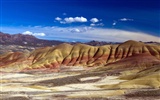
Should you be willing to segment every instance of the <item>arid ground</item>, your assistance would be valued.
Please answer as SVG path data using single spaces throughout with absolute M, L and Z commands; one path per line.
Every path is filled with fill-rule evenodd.
M 157 100 L 160 98 L 160 91 L 159 87 L 155 88 L 153 84 L 147 84 L 140 82 L 143 84 L 139 84 L 136 80 L 143 81 L 144 77 L 146 77 L 150 75 L 144 75 L 146 76 L 141 75 L 145 72 L 139 72 L 136 70 L 129 71 L 131 72 L 126 71 L 122 73 L 117 72 L 109 70 L 108 72 L 104 71 L 97 71 L 97 69 L 92 69 L 92 71 L 84 71 L 83 68 L 75 67 L 73 68 L 69 68 L 65 69 L 60 72 L 54 72 L 50 73 L 40 72 L 32 71 L 34 72 L 12 73 L 1 73 L 1 89 L 0 93 L 1 95 L 0 99 L 3 100 L 122 100 Z M 152 80 L 156 83 L 155 79 L 159 82 L 160 73 L 159 75 L 160 70 L 156 68 L 152 68 L 152 71 L 150 68 L 152 74 L 150 76 L 157 75 L 157 78 Z M 129 76 L 134 74 L 133 73 L 139 73 L 136 79 L 131 79 L 133 80 L 129 81 L 131 80 L 125 76 Z M 133 81 L 134 80 L 135 84 L 130 82 Z M 138 77 L 143 77 L 142 79 Z

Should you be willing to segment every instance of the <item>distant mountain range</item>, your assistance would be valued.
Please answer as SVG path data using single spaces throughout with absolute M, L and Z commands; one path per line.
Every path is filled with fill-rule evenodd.
M 12 35 L 0 32 L 0 44 L 7 45 L 15 45 L 28 46 L 32 46 L 39 47 L 48 46 L 57 45 L 65 42 L 53 40 L 45 40 L 39 39 L 31 35 L 16 34 Z

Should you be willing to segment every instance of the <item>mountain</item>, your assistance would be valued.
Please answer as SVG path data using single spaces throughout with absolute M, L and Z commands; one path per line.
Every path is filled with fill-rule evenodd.
M 43 69 L 47 71 L 53 70 L 54 71 L 60 71 L 61 67 L 74 66 L 82 66 L 86 68 L 99 67 L 105 66 L 103 67 L 106 68 L 114 69 L 129 68 L 146 68 L 155 65 L 159 65 L 160 63 L 160 46 L 158 45 L 148 44 L 144 44 L 144 43 L 131 40 L 130 40 L 123 43 L 114 45 L 94 46 L 92 46 L 84 44 L 78 44 L 72 45 L 65 43 L 59 45 L 54 47 L 45 47 L 37 49 L 30 53 L 13 52 L 6 54 L 0 56 L 0 61 L 1 71 L 16 71 L 35 70 L 39 70 Z
M 48 46 L 57 45 L 62 43 L 64 42 L 59 41 L 51 40 L 53 41 L 39 39 L 31 35 L 16 34 L 12 35 L 0 32 L 0 44 L 7 45 L 14 45 L 29 46 L 39 47 Z
M 99 46 L 111 44 L 120 44 L 117 42 L 111 42 L 99 41 L 91 40 L 93 41 L 90 41 L 86 43 L 85 44 L 93 46 Z

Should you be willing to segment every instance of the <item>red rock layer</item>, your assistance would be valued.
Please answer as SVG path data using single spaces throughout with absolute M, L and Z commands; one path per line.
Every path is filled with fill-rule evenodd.
M 148 45 L 141 42 L 137 42 L 131 40 L 118 45 L 114 45 L 94 46 L 96 47 L 83 44 L 69 45 L 71 44 L 62 44 L 55 47 L 47 47 L 35 50 L 26 58 L 25 59 L 21 56 L 19 56 L 24 54 L 20 54 L 14 53 L 12 55 L 13 57 L 10 57 L 11 55 L 9 55 L 0 58 L 1 60 L 1 66 L 5 66 L 5 64 L 3 63 L 12 64 L 12 66 L 14 66 L 13 62 L 14 63 L 18 61 L 26 61 L 30 62 L 27 68 L 30 69 L 39 69 L 43 68 L 56 69 L 60 69 L 61 66 L 83 66 L 87 67 L 98 66 L 102 66 L 115 63 L 123 65 L 126 59 L 126 64 L 128 67 L 133 64 L 138 62 L 139 63 L 146 63 L 149 61 L 154 62 L 154 64 L 160 64 L 160 46 L 158 45 Z

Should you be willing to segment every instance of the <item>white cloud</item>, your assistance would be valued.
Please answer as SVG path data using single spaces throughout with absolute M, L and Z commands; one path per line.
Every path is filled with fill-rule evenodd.
M 91 22 L 90 26 L 96 26 L 96 24 L 92 23 Z
M 94 24 L 96 23 L 92 23 L 89 25 L 93 27 L 96 26 L 104 26 L 104 24 L 102 23 Z
M 59 17 L 56 17 L 55 20 L 60 21 L 63 19 Z
M 112 24 L 113 26 L 117 25 L 117 21 L 114 20 Z
M 84 31 L 82 32 L 91 31 L 89 30 L 94 30 L 94 28 L 92 27 L 83 27 L 80 29 Z
M 47 34 L 43 33 L 35 33 L 32 35 L 37 36 L 45 36 Z
M 126 18 L 122 18 L 117 21 L 113 20 L 115 21 L 111 24 L 114 26 L 117 25 L 117 22 L 124 21 L 122 22 L 129 21 L 135 21 L 132 19 Z
M 70 18 L 66 18 L 65 17 L 64 22 L 67 23 L 80 22 L 87 22 L 87 19 L 83 17 L 76 17 L 72 18 L 74 17 L 68 17 Z
M 145 33 L 139 32 L 134 32 L 122 30 L 114 29 L 108 29 L 98 28 L 93 29 L 95 30 L 91 30 L 84 33 L 88 35 L 84 37 L 88 37 L 87 36 L 89 37 L 90 35 L 90 40 L 94 40 L 107 41 L 112 41 L 123 42 L 129 40 L 144 41 L 142 42 L 155 41 L 160 42 L 160 38 L 155 36 L 150 35 Z
M 73 28 L 75 29 L 71 29 L 71 32 L 73 33 L 77 32 L 76 33 L 82 32 L 77 28 Z
M 90 30 L 94 30 L 93 29 L 92 27 L 77 27 L 73 28 L 68 28 L 68 32 L 77 33 L 82 33 L 86 32 Z M 65 32 L 67 32 L 66 30 Z M 65 29 L 64 28 L 64 30 L 65 30 Z
M 133 19 L 125 18 L 123 18 L 118 20 L 122 21 L 133 21 Z
M 73 23 L 77 23 L 75 22 L 83 23 L 88 21 L 87 18 L 80 16 L 82 17 L 67 17 L 63 19 L 59 17 L 56 17 L 55 19 L 56 21 L 54 22 L 58 21 L 60 21 L 58 22 L 62 24 Z M 93 23 L 90 24 L 90 26 L 104 26 L 104 24 L 102 23 L 97 23 L 103 20 L 101 18 L 100 20 L 96 18 L 92 18 L 92 19 L 89 20 Z M 64 15 L 66 14 L 64 13 L 63 13 Z M 96 23 L 96 24 L 95 25 L 95 23 Z
M 66 22 L 64 21 L 60 21 L 61 24 L 66 24 Z
M 115 22 L 113 22 L 112 25 L 114 26 L 118 23 Z
M 75 18 L 75 22 L 87 22 L 87 19 L 83 17 L 75 17 L 74 20 Z
M 42 36 L 44 37 L 38 37 L 42 39 L 59 40 L 63 40 L 67 41 L 80 40 L 88 41 L 93 40 L 104 41 L 108 41 L 123 42 L 129 40 L 134 40 L 146 42 L 149 41 L 155 41 L 160 42 L 160 38 L 146 33 L 140 32 L 135 32 L 120 30 L 116 29 L 112 29 L 92 27 L 72 27 L 59 27 L 55 26 L 49 27 L 51 26 L 46 27 L 42 27 L 43 26 L 39 27 L 2 27 L 2 32 L 7 33 L 11 33 L 13 34 L 23 32 L 23 34 L 25 34 Z M 45 33 L 38 34 L 36 34 L 40 32 L 44 32 Z M 31 30 L 29 31 L 24 31 L 26 30 Z
M 66 18 L 63 20 L 67 23 L 69 23 L 76 22 L 73 17 L 68 17 L 70 18 Z
M 28 35 L 32 35 L 33 33 L 29 31 L 26 31 L 21 34 Z
M 34 33 L 30 31 L 26 31 L 21 34 L 27 35 L 40 36 L 45 36 L 47 34 L 43 33 Z
M 100 21 L 96 18 L 92 18 L 90 21 L 93 23 L 96 23 Z

